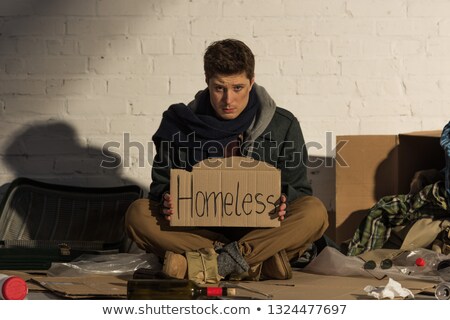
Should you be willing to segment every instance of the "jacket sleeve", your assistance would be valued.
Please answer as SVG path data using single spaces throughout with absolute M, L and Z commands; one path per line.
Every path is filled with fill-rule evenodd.
M 281 144 L 279 161 L 278 166 L 281 171 L 282 192 L 286 194 L 289 202 L 301 196 L 308 195 L 312 195 L 312 189 L 307 177 L 307 172 L 308 154 L 304 139 L 299 122 L 296 118 L 293 118 L 287 131 L 286 136 Z

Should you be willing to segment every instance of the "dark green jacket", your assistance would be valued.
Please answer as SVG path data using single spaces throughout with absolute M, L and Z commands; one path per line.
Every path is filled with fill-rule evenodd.
M 301 196 L 312 194 L 312 190 L 307 178 L 307 170 L 306 166 L 308 157 L 303 136 L 299 122 L 292 113 L 284 109 L 276 107 L 275 103 L 263 87 L 253 84 L 258 98 L 259 109 L 253 125 L 245 133 L 241 151 L 243 156 L 248 156 L 275 166 L 281 170 L 282 192 L 286 194 L 289 202 Z M 168 143 L 155 145 L 156 153 L 153 164 L 149 198 L 155 201 L 160 201 L 164 192 L 169 191 L 170 173 L 170 168 L 183 168 L 183 162 L 188 160 L 185 150 L 167 150 Z M 187 105 L 195 111 L 197 106 L 197 98 Z

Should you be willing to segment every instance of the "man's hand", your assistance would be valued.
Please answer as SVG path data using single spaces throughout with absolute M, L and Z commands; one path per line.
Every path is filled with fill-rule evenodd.
M 285 194 L 281 194 L 280 199 L 280 204 L 278 208 L 278 212 L 279 220 L 282 221 L 284 220 L 286 213 L 287 203 L 286 205 L 287 199 L 287 198 Z
M 163 196 L 163 209 L 162 211 L 164 216 L 166 220 L 170 221 L 171 220 L 171 216 L 173 213 L 173 209 L 171 197 L 169 193 L 167 191 Z

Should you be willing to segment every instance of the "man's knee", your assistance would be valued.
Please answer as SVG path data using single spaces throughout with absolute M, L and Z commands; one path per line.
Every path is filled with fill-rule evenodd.
M 126 228 L 138 226 L 141 222 L 142 224 L 142 220 L 146 214 L 149 214 L 150 210 L 150 204 L 148 199 L 138 199 L 131 203 L 131 204 L 128 208 L 125 217 L 125 226 Z
M 300 212 L 304 219 L 306 219 L 311 226 L 318 229 L 325 231 L 328 226 L 328 213 L 326 208 L 321 200 L 316 197 L 312 196 L 305 196 L 293 202 L 292 206 L 292 210 Z

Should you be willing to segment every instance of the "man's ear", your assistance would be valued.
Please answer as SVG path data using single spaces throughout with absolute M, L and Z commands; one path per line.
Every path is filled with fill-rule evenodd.
M 209 80 L 205 75 L 205 81 L 207 85 L 208 87 L 209 85 Z
M 255 82 L 255 77 L 253 77 L 250 81 L 250 90 Z

